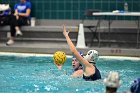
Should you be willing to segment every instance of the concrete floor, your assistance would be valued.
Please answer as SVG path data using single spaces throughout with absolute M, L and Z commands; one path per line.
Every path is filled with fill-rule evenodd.
M 42 23 L 38 23 L 41 25 L 45 25 L 42 27 L 28 27 L 24 28 L 24 30 L 28 30 L 24 32 L 25 37 L 21 39 L 21 41 L 19 42 L 16 41 L 14 45 L 10 46 L 6 46 L 5 43 L 6 41 L 1 40 L 4 36 L 4 38 L 6 37 L 6 33 L 1 33 L 0 35 L 0 52 L 6 52 L 31 53 L 52 54 L 56 51 L 61 50 L 66 52 L 66 54 L 70 54 L 71 56 L 71 52 L 66 42 L 64 41 L 63 43 L 59 42 L 60 43 L 56 42 L 58 41 L 49 43 L 47 42 L 48 38 L 47 39 L 48 35 L 51 36 L 52 36 L 52 34 L 51 32 L 51 35 L 47 33 L 49 32 L 50 34 L 50 31 L 54 33 L 55 30 L 58 36 L 58 32 L 56 30 L 62 31 L 62 24 L 67 24 L 68 28 L 73 28 L 72 32 L 73 31 L 76 31 L 77 27 L 81 21 L 82 20 L 45 20 L 43 19 L 42 21 L 38 21 Z M 92 47 L 82 48 L 78 48 L 77 47 L 78 51 L 82 51 L 86 54 L 87 51 L 91 49 L 96 49 L 98 52 L 99 50 L 99 55 L 110 56 L 127 56 L 140 57 L 140 48 L 137 49 L 136 47 L 130 48 L 120 48 L 120 46 L 114 47 L 113 46 L 111 47 L 107 46 L 109 47 Z M 128 28 L 132 31 L 133 31 L 132 28 L 137 28 L 137 26 L 135 23 L 135 21 L 114 21 L 112 25 L 111 23 L 111 28 Z M 22 40 L 23 39 L 27 37 L 30 38 L 28 37 L 34 36 L 39 37 L 36 39 L 40 38 L 38 35 L 38 33 L 40 33 L 41 31 L 42 34 L 39 34 L 42 38 L 42 35 L 44 35 L 44 34 L 43 30 L 44 31 L 48 34 L 45 34 L 46 37 L 43 37 L 47 40 L 42 42 L 36 42 L 36 40 L 35 39 L 33 43 L 30 39 L 30 41 L 26 42 Z M 100 25 L 104 32 L 105 26 L 106 28 L 108 27 L 108 23 L 107 21 L 103 21 L 101 25 Z M 86 24 L 95 24 L 98 22 L 96 21 L 90 20 L 90 21 L 83 23 Z M 113 37 L 112 41 L 115 37 L 115 39 L 119 36 L 114 36 L 117 33 L 113 33 L 115 34 L 111 36 Z M 136 36 L 132 36 L 134 37 L 132 39 L 136 40 Z M 7 31 L 9 31 L 9 28 L 7 28 L 6 27 L 6 32 Z M 102 38 L 103 40 L 109 35 L 107 35 L 103 38 Z M 2 28 L 3 29 L 5 29 L 5 28 L 3 28 L 2 27 L 0 32 L 2 32 Z M 60 37 L 57 37 L 54 35 L 56 39 L 57 38 L 58 39 Z M 122 35 L 122 40 L 124 40 L 123 36 Z M 33 31 L 34 35 L 31 35 Z M 133 35 L 129 32 L 130 34 L 128 35 Z M 128 36 L 126 36 L 129 38 L 132 38 Z M 36 36 L 35 33 L 37 33 L 37 34 Z M 104 36 L 105 33 L 103 33 Z M 115 42 L 114 42 L 115 44 L 117 43 Z M 130 46 L 130 44 L 127 45 Z M 114 31 L 116 32 L 116 30 Z M 38 30 L 39 32 L 37 32 Z M 33 38 L 35 37 L 31 37 Z M 119 39 L 118 41 L 120 41 Z M 112 43 L 111 41 L 110 43 Z M 46 27 L 47 26 L 49 27 Z M 61 38 L 61 35 L 60 36 Z
M 71 55 L 71 52 L 66 42 L 64 43 L 51 43 L 45 42 L 47 43 L 31 42 L 33 43 L 29 42 L 28 43 L 26 42 L 15 42 L 15 44 L 10 46 L 6 46 L 4 42 L 1 42 L 0 45 L 0 52 L 7 52 L 22 53 L 30 53 L 45 54 L 52 54 L 57 51 L 60 50 L 65 52 L 66 54 Z M 140 49 L 136 49 L 128 48 L 130 49 L 120 48 L 112 48 L 100 47 L 102 48 L 94 47 L 88 47 L 84 48 L 78 48 L 77 47 L 78 51 L 82 51 L 86 54 L 87 51 L 92 49 L 96 49 L 99 53 L 99 55 L 106 56 L 123 56 L 138 57 L 140 58 Z

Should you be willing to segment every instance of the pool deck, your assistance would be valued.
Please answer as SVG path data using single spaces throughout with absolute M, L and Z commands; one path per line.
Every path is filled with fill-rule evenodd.
M 4 42 L 1 42 L 0 45 L 0 52 L 7 52 L 22 53 L 28 53 L 43 54 L 52 54 L 56 51 L 60 50 L 66 52 L 66 54 L 71 55 L 71 52 L 66 42 L 64 43 L 51 43 L 45 42 L 47 43 L 35 42 L 15 42 L 15 44 L 10 46 L 6 46 Z M 97 47 L 88 47 L 84 48 L 78 48 L 77 47 L 78 51 L 83 51 L 85 54 L 88 50 L 95 49 L 98 51 L 99 51 L 99 55 L 104 56 L 121 56 L 136 57 L 140 57 L 140 49 L 136 49 L 136 48 L 134 49 L 130 48 L 124 49 L 126 48 L 115 48 L 99 47 L 101 48 Z
M 67 53 L 66 54 L 70 55 L 72 54 L 66 42 L 64 37 L 62 37 L 62 24 L 64 24 L 64 23 L 70 28 L 73 41 L 76 42 L 77 34 L 77 29 L 80 22 L 81 24 L 81 20 L 47 20 L 41 19 L 43 20 L 37 20 L 37 25 L 34 27 L 26 26 L 28 27 L 23 27 L 22 30 L 24 34 L 24 36 L 17 39 L 14 45 L 8 46 L 4 45 L 7 40 L 8 35 L 9 27 L 5 27 L 0 29 L 0 52 L 5 52 L 24 53 L 28 53 L 47 54 L 52 54 L 57 51 L 60 50 L 61 50 Z M 116 20 L 112 23 L 114 24 L 111 24 L 112 34 L 109 41 L 108 40 L 108 29 L 106 24 L 108 24 L 108 21 L 103 21 L 100 27 L 100 31 L 102 36 L 102 43 L 101 47 L 97 47 L 98 45 L 96 39 L 95 42 L 93 44 L 94 46 L 92 47 L 82 48 L 78 48 L 77 47 L 78 51 L 82 51 L 86 54 L 88 50 L 95 49 L 98 51 L 99 51 L 99 55 L 106 56 L 123 56 L 136 57 L 140 57 L 140 42 L 138 42 L 139 45 L 137 49 L 136 46 L 136 41 L 137 29 L 136 31 L 137 25 L 136 27 L 135 21 L 128 21 Z M 85 20 L 84 25 L 89 25 L 93 24 L 93 25 L 97 24 L 97 20 Z M 90 32 L 88 29 L 85 29 L 85 37 L 90 37 Z M 89 39 L 87 38 L 86 42 L 90 41 L 90 38 Z M 113 45 L 112 46 L 108 46 L 109 43 Z M 121 48 L 123 47 L 130 47 L 128 48 Z M 120 38 L 121 36 L 121 40 Z

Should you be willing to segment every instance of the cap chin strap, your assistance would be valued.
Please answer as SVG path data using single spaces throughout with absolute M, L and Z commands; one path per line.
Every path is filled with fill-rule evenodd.
M 76 69 L 73 70 L 76 71 L 82 69 L 83 69 L 82 65 L 80 66 Z
M 92 61 L 91 61 L 88 63 L 96 64 L 96 62 Z

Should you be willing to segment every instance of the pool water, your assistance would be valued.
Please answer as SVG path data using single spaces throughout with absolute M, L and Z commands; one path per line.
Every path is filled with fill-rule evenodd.
M 71 78 L 70 76 L 72 72 L 71 62 L 71 58 L 69 57 L 63 67 L 62 70 L 58 70 L 54 64 L 53 65 L 53 61 L 52 56 L 22 56 L 8 55 L 10 56 L 4 55 L 0 55 L 0 93 L 104 93 L 105 89 L 102 80 L 96 81 L 85 81 L 81 78 Z M 100 70 L 103 79 L 107 75 L 109 71 L 117 71 L 119 72 L 121 77 L 122 83 L 121 87 L 118 90 L 119 93 L 128 90 L 133 80 L 140 76 L 140 60 L 121 59 L 117 57 L 115 59 L 109 58 L 100 57 L 99 62 L 98 60 L 97 66 Z

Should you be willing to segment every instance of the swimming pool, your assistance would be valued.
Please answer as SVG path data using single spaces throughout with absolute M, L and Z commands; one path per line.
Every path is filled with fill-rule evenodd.
M 72 71 L 71 62 L 71 57 L 69 56 L 62 70 L 58 70 L 53 64 L 52 55 L 42 55 L 30 54 L 32 55 L 24 54 L 3 54 L 0 53 L 0 93 L 102 93 L 106 90 L 102 82 L 102 80 L 98 81 L 84 81 L 83 79 L 79 78 L 71 78 L 70 75 Z M 105 57 L 101 56 L 97 64 L 97 65 L 101 72 L 103 79 L 109 71 L 117 71 L 119 72 L 121 76 L 122 84 L 118 91 L 119 92 L 125 91 L 129 89 L 130 85 L 133 81 L 135 79 L 140 76 L 140 58 L 112 57 Z

